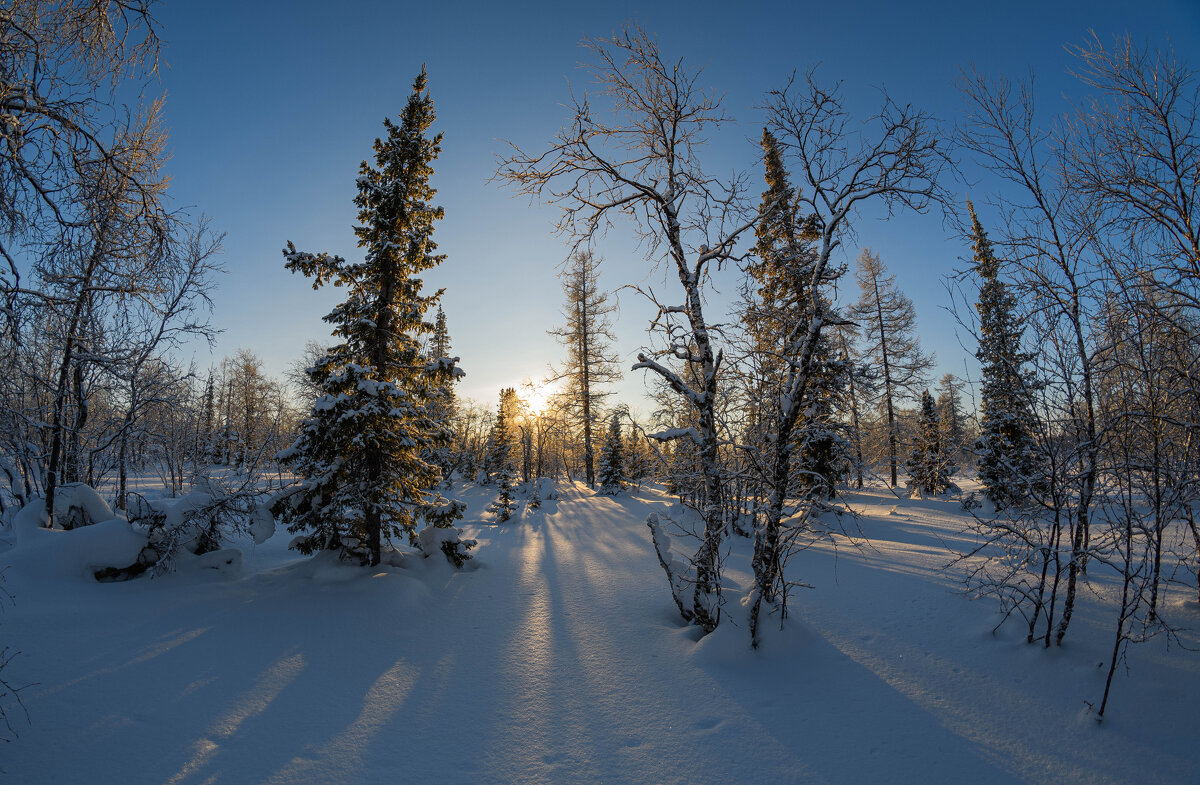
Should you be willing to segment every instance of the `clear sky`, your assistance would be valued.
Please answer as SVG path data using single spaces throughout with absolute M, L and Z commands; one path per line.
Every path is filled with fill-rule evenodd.
M 507 139 L 539 152 L 567 117 L 568 88 L 587 89 L 580 38 L 606 35 L 633 20 L 657 35 L 664 56 L 705 68 L 705 81 L 726 95 L 724 107 L 737 122 L 712 143 L 713 169 L 759 171 L 760 98 L 792 72 L 818 63 L 825 81 L 841 80 L 849 105 L 863 116 L 876 106 L 880 86 L 897 100 L 925 107 L 951 126 L 964 106 L 953 80 L 964 65 L 1019 78 L 1034 74 L 1042 108 L 1064 110 L 1063 95 L 1075 91 L 1066 44 L 1080 42 L 1091 28 L 1107 40 L 1124 31 L 1155 45 L 1168 41 L 1194 67 L 1200 67 L 1200 0 L 989 2 L 754 2 L 690 3 L 453 2 L 194 0 L 160 5 L 167 67 L 163 74 L 173 157 L 169 166 L 175 203 L 209 215 L 225 237 L 225 274 L 217 284 L 214 324 L 223 331 L 212 353 L 200 348 L 194 358 L 203 367 L 244 346 L 261 356 L 271 374 L 281 374 L 309 341 L 329 338 L 324 316 L 343 293 L 337 288 L 314 292 L 306 280 L 284 270 L 281 250 L 288 239 L 302 249 L 354 256 L 354 178 L 386 116 L 398 114 L 423 63 L 445 140 L 433 180 L 446 215 L 434 234 L 448 261 L 426 277 L 427 286 L 446 287 L 444 302 L 455 352 L 467 374 L 459 393 L 492 405 L 500 387 L 541 376 L 563 353 L 546 331 L 560 323 L 561 289 L 555 275 L 567 248 L 550 230 L 556 211 L 534 204 L 489 181 Z M 934 216 L 859 222 L 857 242 L 878 252 L 917 307 L 923 344 L 938 355 L 939 372 L 963 373 L 967 356 L 955 336 L 943 280 L 970 250 Z M 596 247 L 605 259 L 601 279 L 610 288 L 663 279 L 623 235 L 616 232 Z M 618 349 L 627 368 L 645 337 L 650 308 L 626 290 L 619 293 Z M 627 372 L 617 395 L 635 405 L 643 389 L 642 372 Z M 842 298 L 857 296 L 852 279 L 845 279 Z M 979 182 L 969 194 L 981 201 L 989 186 Z M 732 276 L 716 281 L 729 294 L 735 289 Z

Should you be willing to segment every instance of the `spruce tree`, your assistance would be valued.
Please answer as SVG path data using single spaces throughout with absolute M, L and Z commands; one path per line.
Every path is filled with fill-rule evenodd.
M 651 456 L 645 442 L 645 438 L 639 431 L 636 425 L 631 423 L 625 449 L 625 475 L 630 483 L 640 487 L 652 473 L 654 469 Z
M 444 211 L 429 203 L 436 191 L 429 184 L 442 135 L 426 136 L 435 116 L 422 68 L 398 125 L 385 118 L 386 138 L 374 141 L 375 166 L 362 162 L 357 182 L 358 225 L 354 230 L 365 260 L 354 264 L 334 255 L 299 252 L 290 241 L 284 253 L 287 268 L 314 278 L 314 289 L 331 282 L 348 290 L 346 299 L 325 317 L 339 341 L 308 372 L 321 391 L 294 444 L 278 458 L 302 479 L 277 500 L 272 510 L 305 537 L 296 545 L 304 554 L 327 548 L 356 556 L 369 565 L 380 564 L 382 544 L 403 535 L 416 545 L 419 524 L 449 528 L 465 507 L 442 497 L 437 489 L 442 479 L 440 468 L 422 457 L 449 442 L 448 424 L 438 414 L 439 391 L 461 372 L 450 359 L 429 357 L 422 338 L 434 329 L 423 316 L 442 294 L 423 295 L 419 274 L 443 262 L 431 233 Z M 458 541 L 447 541 L 442 551 L 449 547 L 461 558 Z
M 966 440 L 966 418 L 963 411 L 958 382 L 953 374 L 947 373 L 941 378 L 936 404 L 939 420 L 951 455 L 957 463 L 961 458 Z
M 622 438 L 619 414 L 613 413 L 606 439 L 601 452 L 600 470 L 599 479 L 602 493 L 614 495 L 620 492 L 627 483 L 625 471 L 625 452 Z
M 909 485 L 912 490 L 928 494 L 940 494 L 952 487 L 950 477 L 958 470 L 949 450 L 945 434 L 941 426 L 932 395 L 926 389 L 921 396 L 921 405 L 912 453 L 906 464 L 909 475 Z
M 813 281 L 817 255 L 813 240 L 815 229 L 800 213 L 801 203 L 788 178 L 777 139 L 764 128 L 762 141 L 766 189 L 762 194 L 759 220 L 755 228 L 756 242 L 747 269 L 750 289 L 744 293 L 742 318 L 750 338 L 756 367 L 747 404 L 751 430 L 760 437 L 773 438 L 774 405 L 763 403 L 776 401 L 788 370 L 783 349 L 804 332 L 814 317 L 812 287 L 831 283 L 841 272 L 830 270 L 821 281 Z M 849 471 L 848 445 L 836 415 L 839 399 L 845 395 L 847 365 L 836 360 L 831 341 L 824 333 L 818 340 L 809 363 L 809 380 L 805 390 L 801 416 L 791 429 L 797 471 L 793 474 L 796 494 L 813 493 L 828 498 Z M 823 319 L 833 310 L 819 291 L 816 300 Z
M 980 479 L 987 497 L 999 509 L 1022 505 L 1041 484 L 1034 442 L 1035 424 L 1030 398 L 1035 386 L 1032 376 L 1025 368 L 1034 356 L 1020 351 L 1023 330 L 1016 314 L 1016 300 L 999 277 L 1000 265 L 972 204 L 968 202 L 972 225 L 975 271 L 981 280 L 977 310 L 979 317 L 979 346 L 976 356 L 981 363 L 981 396 L 982 414 L 979 437 L 976 443 Z
M 497 414 L 491 435 L 488 461 L 491 471 L 495 472 L 499 493 L 497 498 L 488 509 L 495 513 L 497 522 L 507 522 L 516 508 L 514 497 L 516 472 L 514 464 L 513 452 L 516 445 L 512 422 L 517 398 L 514 388 L 506 388 L 501 391 Z
M 429 346 L 431 357 L 436 363 L 447 357 L 448 361 L 457 362 L 458 357 L 450 358 L 451 344 L 445 313 L 439 303 L 437 310 L 432 336 Z M 456 398 L 453 386 L 458 377 L 445 378 L 436 391 L 436 399 L 433 406 L 437 420 L 448 424 L 454 421 L 456 413 Z M 448 440 L 445 444 L 431 451 L 427 458 L 437 464 L 442 474 L 446 486 L 450 487 L 453 472 L 456 463 L 451 442 Z

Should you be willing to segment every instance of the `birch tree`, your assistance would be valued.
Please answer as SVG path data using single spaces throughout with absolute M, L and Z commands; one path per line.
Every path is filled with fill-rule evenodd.
M 768 186 L 758 218 L 771 229 L 759 232 L 759 258 L 771 273 L 760 276 L 778 291 L 770 299 L 791 306 L 791 318 L 781 319 L 767 343 L 782 367 L 781 382 L 770 413 L 770 449 L 766 458 L 769 499 L 761 518 L 755 522 L 754 590 L 749 602 L 751 639 L 757 645 L 762 602 L 776 606 L 780 616 L 785 616 L 788 583 L 784 567 L 793 544 L 783 540 L 806 530 L 813 499 L 801 499 L 798 506 L 788 506 L 794 444 L 793 433 L 810 403 L 833 348 L 829 329 L 849 326 L 831 305 L 828 289 L 843 272 L 834 266 L 833 257 L 852 230 L 852 223 L 865 203 L 872 203 L 889 211 L 922 211 L 945 199 L 937 181 L 947 161 L 938 148 L 938 132 L 932 116 L 908 106 L 899 106 L 886 97 L 872 124 L 864 129 L 852 120 L 837 89 L 826 90 L 811 69 L 802 81 L 793 77 L 782 89 L 769 94 L 766 107 L 771 131 L 764 133 L 764 157 Z M 793 192 L 783 170 L 783 155 L 793 162 L 802 185 Z M 783 533 L 782 520 L 798 512 L 801 521 Z M 854 372 L 847 357 L 841 371 L 852 377 Z
M 684 618 L 710 633 L 720 623 L 720 548 L 725 522 L 721 506 L 720 424 L 716 413 L 725 352 L 705 310 L 703 293 L 711 270 L 735 258 L 737 240 L 755 224 L 744 209 L 741 181 L 725 182 L 706 173 L 699 158 L 706 134 L 726 121 L 718 96 L 699 85 L 700 72 L 663 58 L 653 37 L 632 27 L 607 38 L 584 41 L 595 60 L 589 68 L 596 92 L 573 97 L 569 122 L 542 153 L 529 154 L 516 147 L 500 164 L 497 177 L 514 185 L 521 193 L 557 204 L 563 209 L 557 228 L 578 247 L 586 246 L 614 221 L 627 221 L 652 259 L 665 261 L 679 285 L 678 300 L 644 290 L 658 309 L 652 328 L 663 344 L 639 354 L 634 369 L 645 369 L 660 379 L 695 413 L 696 427 L 657 432 L 658 440 L 689 439 L 696 445 L 702 466 L 703 490 L 698 506 L 703 523 L 688 600 L 679 607 Z

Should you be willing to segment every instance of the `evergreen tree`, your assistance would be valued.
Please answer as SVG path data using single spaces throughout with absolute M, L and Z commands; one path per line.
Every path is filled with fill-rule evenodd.
M 431 357 L 438 362 L 444 359 L 457 364 L 458 357 L 450 357 L 451 345 L 445 313 L 439 303 L 437 310 L 432 336 L 429 346 Z M 453 422 L 456 414 L 456 398 L 453 385 L 459 377 L 453 376 L 445 379 L 435 392 L 434 410 L 437 421 L 449 424 Z M 439 466 L 445 483 L 449 488 L 456 462 L 451 441 L 449 439 L 445 444 L 432 450 L 427 458 Z
M 821 281 L 813 281 L 818 252 L 814 249 L 815 226 L 801 215 L 802 204 L 788 178 L 777 139 L 764 128 L 762 139 L 767 190 L 763 191 L 753 256 L 748 264 L 749 288 L 744 294 L 742 318 L 751 341 L 755 367 L 747 401 L 751 438 L 773 439 L 774 404 L 788 375 L 784 348 L 800 336 L 815 316 L 813 287 L 833 283 L 841 271 L 828 268 Z M 792 428 L 796 469 L 792 474 L 795 494 L 830 497 L 849 471 L 848 444 L 836 415 L 840 398 L 845 395 L 847 364 L 837 361 L 829 335 L 821 334 L 808 361 L 809 373 L 799 420 Z M 818 291 L 815 303 L 824 319 L 833 312 L 826 298 Z
M 198 446 L 198 461 L 207 464 L 212 462 L 214 449 L 215 407 L 215 393 L 213 376 L 210 369 L 206 382 L 203 397 L 201 421 L 201 440 Z
M 977 310 L 979 317 L 979 346 L 976 356 L 981 363 L 981 396 L 982 414 L 979 437 L 976 443 L 980 479 L 987 497 L 999 509 L 1022 505 L 1031 493 L 1040 487 L 1040 472 L 1033 439 L 1036 427 L 1030 398 L 1035 386 L 1032 376 L 1025 368 L 1034 356 L 1020 351 L 1023 330 L 1018 321 L 1015 298 L 999 278 L 1000 264 L 970 202 L 967 203 L 972 222 L 975 271 L 981 280 Z
M 613 413 L 606 439 L 601 451 L 600 472 L 599 478 L 602 493 L 614 495 L 620 492 L 627 483 L 625 471 L 625 452 L 622 437 L 619 417 L 619 413 Z
M 515 440 L 513 419 L 517 400 L 515 389 L 507 388 L 501 390 L 499 403 L 490 441 L 489 464 L 491 471 L 495 472 L 499 493 L 497 498 L 488 509 L 497 515 L 497 522 L 507 522 L 516 508 L 514 497 L 516 477 L 513 455 Z
M 936 399 L 936 408 L 943 433 L 951 456 L 957 464 L 961 459 L 967 437 L 967 426 L 957 379 L 953 374 L 947 373 L 940 379 L 938 395 Z
M 442 294 L 423 295 L 418 274 L 443 262 L 431 234 L 443 210 L 430 204 L 432 165 L 440 150 L 441 135 L 425 136 L 435 117 L 422 68 L 398 125 L 385 119 L 386 138 L 374 142 L 375 165 L 361 164 L 356 202 L 359 223 L 354 230 L 365 260 L 354 264 L 334 255 L 299 252 L 289 241 L 285 254 L 287 269 L 314 277 L 314 289 L 330 282 L 347 289 L 347 298 L 325 317 L 339 340 L 309 373 L 322 390 L 293 445 L 278 455 L 302 480 L 277 500 L 272 510 L 288 522 L 290 531 L 307 533 L 297 546 L 304 553 L 328 548 L 357 556 L 370 565 L 380 564 L 382 543 L 404 534 L 415 545 L 419 523 L 448 528 L 462 515 L 463 504 L 444 499 L 437 490 L 442 478 L 438 467 L 422 457 L 448 443 L 449 425 L 438 416 L 438 391 L 461 372 L 450 359 L 428 357 L 421 338 L 433 329 L 423 316 Z M 443 536 L 442 550 L 450 557 L 468 544 Z
M 625 475 L 630 483 L 640 487 L 652 473 L 654 468 L 651 456 L 643 437 L 636 426 L 631 423 L 625 449 Z
M 949 490 L 952 484 L 950 478 L 957 469 L 949 450 L 945 434 L 941 426 L 932 395 L 926 390 L 921 395 L 921 406 L 912 453 L 905 465 L 910 477 L 909 484 L 911 489 L 927 494 L 938 494 Z

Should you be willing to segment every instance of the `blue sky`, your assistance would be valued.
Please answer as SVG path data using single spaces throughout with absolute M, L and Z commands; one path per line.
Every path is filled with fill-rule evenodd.
M 423 63 L 445 138 L 434 182 L 447 215 L 435 235 L 448 261 L 426 278 L 427 285 L 447 288 L 444 301 L 454 346 L 467 374 L 459 393 L 491 405 L 500 387 L 541 376 L 563 353 L 546 331 L 560 323 L 561 290 L 555 275 L 567 248 L 550 230 L 556 213 L 488 182 L 506 139 L 539 151 L 567 117 L 568 88 L 587 89 L 580 39 L 604 35 L 633 20 L 657 35 L 663 55 L 705 68 L 705 80 L 725 95 L 725 108 L 736 121 L 715 138 L 708 152 L 714 171 L 741 169 L 758 176 L 759 100 L 792 72 L 818 63 L 824 80 L 841 80 L 849 106 L 865 117 L 885 86 L 894 99 L 925 107 L 951 126 L 964 105 L 953 83 L 964 65 L 1016 78 L 1035 75 L 1040 107 L 1059 112 L 1076 87 L 1067 71 L 1073 59 L 1064 47 L 1094 30 L 1107 40 L 1126 31 L 1151 44 L 1169 43 L 1194 67 L 1200 67 L 1200 2 L 909 2 L 575 3 L 234 2 L 211 0 L 160 6 L 167 67 L 162 74 L 173 157 L 169 166 L 175 203 L 208 215 L 225 234 L 225 274 L 217 284 L 214 324 L 223 331 L 212 354 L 199 347 L 194 360 L 203 367 L 245 346 L 263 358 L 270 373 L 280 374 L 309 341 L 328 338 L 324 316 L 342 293 L 336 289 L 318 292 L 284 269 L 280 251 L 289 239 L 302 249 L 354 256 L 354 178 L 385 118 L 399 112 Z M 940 372 L 963 373 L 967 354 L 957 341 L 942 280 L 970 250 L 933 215 L 888 221 L 866 220 L 858 224 L 858 243 L 878 252 L 917 307 L 924 347 L 937 353 Z M 663 279 L 619 231 L 597 244 L 608 288 Z M 619 293 L 618 350 L 627 368 L 645 337 L 650 308 L 625 290 Z M 617 395 L 635 405 L 643 389 L 642 372 L 627 372 Z M 981 202 L 991 185 L 980 181 L 969 190 Z M 735 291 L 734 277 L 716 280 L 726 294 Z M 852 279 L 845 279 L 845 295 L 856 296 Z

